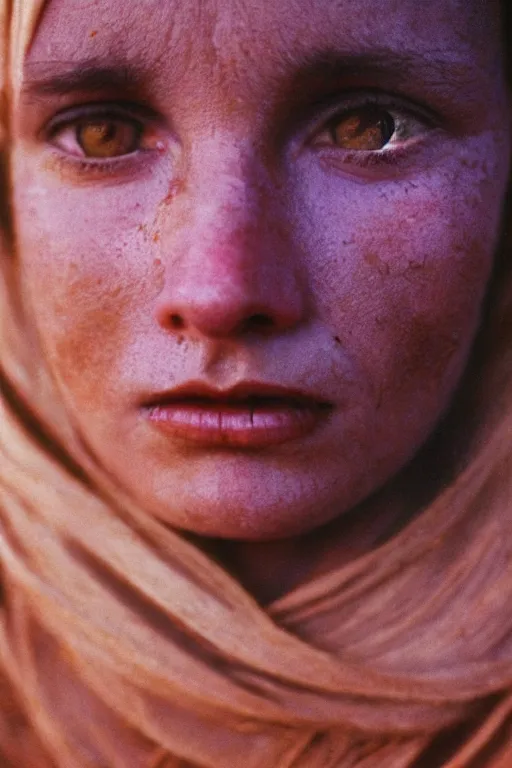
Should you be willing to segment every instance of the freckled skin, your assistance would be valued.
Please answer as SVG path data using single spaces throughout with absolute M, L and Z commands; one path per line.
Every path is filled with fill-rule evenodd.
M 99 0 L 83 14 L 79 0 L 51 0 L 28 61 L 72 61 L 91 54 L 103 63 L 120 56 L 142 62 L 152 72 L 151 107 L 160 115 L 166 150 L 133 162 L 133 172 L 82 177 L 53 161 L 54 152 L 37 132 L 52 113 L 74 102 L 20 107 L 14 155 L 14 179 L 23 273 L 52 370 L 96 453 L 155 514 L 170 523 L 199 534 L 257 541 L 303 534 L 343 514 L 398 472 L 414 455 L 438 422 L 463 372 L 474 336 L 496 246 L 509 162 L 508 96 L 501 65 L 498 16 L 474 1 L 433 0 L 427 8 L 413 0 L 373 2 L 225 0 L 218 2 L 127 0 L 120 19 L 117 0 Z M 443 130 L 433 130 L 393 166 L 365 169 L 331 151 L 314 150 L 303 127 L 286 115 L 286 65 L 294 75 L 296 57 L 326 48 L 371 50 L 383 42 L 429 59 L 433 40 L 449 74 L 454 66 L 468 87 L 453 89 L 454 108 L 442 93 Z M 311 389 L 335 404 L 331 421 L 307 438 L 257 453 L 208 451 L 187 447 L 161 435 L 139 416 L 140 398 L 199 377 L 221 387 L 246 378 Z M 270 321 L 265 333 L 242 324 L 256 310 Z M 430 87 L 423 99 L 429 107 L 437 98 Z M 172 314 L 182 317 L 180 330 L 168 322 Z M 305 128 L 320 119 L 318 110 Z

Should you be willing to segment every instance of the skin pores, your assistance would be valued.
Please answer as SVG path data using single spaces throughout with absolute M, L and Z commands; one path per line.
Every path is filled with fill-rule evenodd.
M 499 14 L 475 1 L 434 0 L 426 5 L 409 0 L 375 2 L 267 0 L 127 0 L 120 17 L 117 0 L 100 0 L 84 9 L 79 0 L 50 0 L 25 66 L 24 93 L 15 117 L 13 175 L 23 277 L 51 369 L 95 453 L 154 514 L 172 524 L 200 534 L 258 541 L 304 533 L 342 514 L 393 476 L 413 457 L 441 417 L 465 368 L 496 250 L 509 165 L 509 108 L 500 43 Z M 153 395 L 195 379 L 225 389 L 244 379 L 304 389 L 333 405 L 329 417 L 307 436 L 260 450 L 205 448 L 165 434 L 149 420 L 141 404 Z M 395 134 L 383 148 L 357 148 L 335 132 L 332 122 L 371 114 L 372 107 L 392 117 Z M 87 158 L 77 138 L 88 119 L 105 140 L 109 131 L 136 133 L 131 150 L 115 157 Z

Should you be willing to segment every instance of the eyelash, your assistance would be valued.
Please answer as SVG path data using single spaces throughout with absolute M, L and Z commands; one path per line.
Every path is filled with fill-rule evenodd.
M 134 106 L 116 105 L 91 104 L 69 111 L 52 119 L 44 129 L 44 137 L 53 147 L 56 152 L 55 161 L 65 169 L 71 167 L 80 174 L 92 174 L 113 175 L 131 165 L 136 157 L 142 153 L 149 154 L 157 148 L 145 148 L 138 146 L 134 151 L 115 157 L 104 159 L 100 159 L 72 153 L 58 146 L 56 139 L 68 129 L 76 131 L 81 124 L 88 121 L 103 120 L 129 123 L 134 127 L 141 143 L 144 136 L 148 131 L 150 116 L 135 116 L 138 110 Z
M 344 101 L 342 108 L 338 105 L 326 118 L 325 114 L 316 124 L 310 136 L 310 142 L 313 148 L 325 156 L 344 164 L 350 164 L 365 168 L 378 168 L 383 165 L 398 166 L 410 155 L 411 146 L 418 144 L 425 134 L 433 131 L 439 127 L 439 119 L 429 110 L 418 105 L 413 108 L 402 103 L 398 98 L 394 99 L 379 92 L 367 93 L 360 95 L 356 93 Z M 389 149 L 389 143 L 379 150 L 346 150 L 336 147 L 333 141 L 331 145 L 319 143 L 319 136 L 324 135 L 334 128 L 342 119 L 352 112 L 370 107 L 377 107 L 393 116 L 400 130 L 404 130 L 404 123 L 409 122 L 415 123 L 419 129 L 413 136 L 407 138 L 397 146 L 393 145 Z
M 356 94 L 345 100 L 342 107 L 338 106 L 330 115 L 323 115 L 309 133 L 308 143 L 326 158 L 348 165 L 370 168 L 377 168 L 383 165 L 397 166 L 409 155 L 411 144 L 417 144 L 416 136 L 405 139 L 404 143 L 388 149 L 389 142 L 381 150 L 352 150 L 339 148 L 334 144 L 320 143 L 319 138 L 333 130 L 336 125 L 351 112 L 377 106 L 395 118 L 399 130 L 403 130 L 406 122 L 411 121 L 422 127 L 418 132 L 419 138 L 436 127 L 435 118 L 429 111 L 419 106 L 414 109 L 380 93 L 367 93 L 360 95 Z M 140 143 L 148 129 L 148 117 L 135 116 L 136 108 L 123 105 L 115 105 L 91 104 L 56 117 L 48 125 L 45 130 L 46 139 L 57 149 L 59 166 L 72 167 L 80 174 L 114 175 L 133 164 L 134 159 L 142 153 L 149 154 L 156 149 L 138 147 L 134 151 L 105 160 L 72 154 L 57 146 L 55 138 L 67 129 L 77 129 L 79 125 L 87 120 L 108 120 L 131 123 L 139 135 Z

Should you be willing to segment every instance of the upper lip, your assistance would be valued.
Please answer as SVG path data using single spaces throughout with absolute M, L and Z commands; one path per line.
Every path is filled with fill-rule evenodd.
M 146 406 L 164 405 L 186 400 L 210 400 L 217 403 L 222 402 L 228 403 L 249 401 L 253 399 L 274 399 L 285 400 L 293 404 L 305 406 L 328 407 L 331 403 L 310 393 L 300 389 L 292 388 L 256 381 L 242 381 L 229 388 L 222 389 L 213 387 L 201 381 L 191 381 L 172 389 L 156 394 L 146 402 Z

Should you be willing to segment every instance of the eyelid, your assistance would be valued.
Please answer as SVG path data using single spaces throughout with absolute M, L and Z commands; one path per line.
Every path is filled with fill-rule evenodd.
M 427 128 L 437 128 L 442 127 L 442 119 L 435 111 L 421 104 L 394 94 L 373 89 L 355 89 L 349 91 L 345 91 L 341 96 L 331 97 L 321 116 L 315 120 L 312 132 L 314 136 L 320 129 L 325 128 L 352 110 L 369 106 L 379 106 L 388 110 L 424 123 Z
M 345 91 L 343 100 L 338 99 L 324 115 L 315 121 L 315 125 L 308 132 L 307 144 L 316 151 L 330 154 L 324 156 L 325 161 L 329 155 L 333 163 L 341 162 L 345 169 L 352 166 L 367 170 L 373 166 L 376 170 L 385 166 L 403 166 L 410 157 L 411 146 L 422 144 L 442 127 L 440 118 L 432 110 L 395 95 L 379 91 L 358 89 L 350 92 Z M 338 147 L 334 140 L 324 142 L 323 137 L 330 134 L 337 123 L 350 113 L 366 107 L 379 107 L 395 116 L 397 125 L 401 129 L 411 121 L 416 124 L 409 137 L 399 137 L 390 141 L 380 149 L 369 150 Z
M 293 156 L 297 158 L 303 148 L 314 152 L 324 170 L 329 173 L 340 173 L 344 176 L 348 175 L 359 181 L 370 182 L 398 176 L 402 177 L 425 160 L 426 155 L 435 145 L 435 138 L 441 139 L 449 128 L 445 117 L 432 109 L 402 96 L 373 89 L 364 89 L 358 88 L 329 99 L 329 104 L 324 105 L 323 114 L 317 109 L 314 123 L 309 122 L 309 127 L 294 144 Z M 407 137 L 399 137 L 397 141 L 391 141 L 380 149 L 369 150 L 338 147 L 334 141 L 323 141 L 323 137 L 332 130 L 333 125 L 349 113 L 360 108 L 377 106 L 398 116 L 400 122 L 415 121 L 417 128 Z
M 116 120 L 124 120 L 133 122 L 141 126 L 149 119 L 156 119 L 145 110 L 138 108 L 133 105 L 127 105 L 122 103 L 108 102 L 96 102 L 82 105 L 62 110 L 51 118 L 43 127 L 40 131 L 48 137 L 52 137 L 60 130 L 82 120 L 97 118 L 108 118 Z
M 109 100 L 84 103 L 65 108 L 54 114 L 38 132 L 39 140 L 51 146 L 53 152 L 57 154 L 54 160 L 77 170 L 79 163 L 83 172 L 90 171 L 113 173 L 129 161 L 133 164 L 134 159 L 151 154 L 151 150 L 157 150 L 160 155 L 167 142 L 167 131 L 162 119 L 155 111 L 143 105 Z M 84 155 L 75 136 L 68 138 L 77 151 L 63 145 L 59 141 L 67 141 L 66 134 L 69 130 L 72 134 L 80 124 L 89 121 L 93 122 L 102 120 L 129 123 L 138 136 L 138 144 L 132 151 L 106 158 Z

